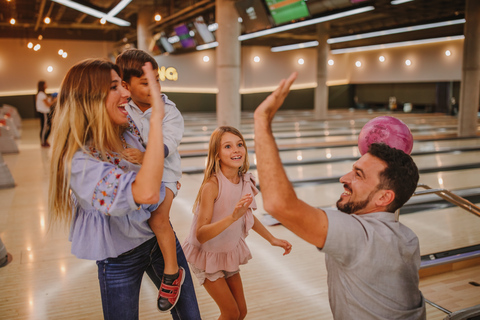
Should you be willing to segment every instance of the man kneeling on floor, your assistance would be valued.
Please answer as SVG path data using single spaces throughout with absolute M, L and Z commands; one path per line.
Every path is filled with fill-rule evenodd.
M 334 319 L 426 319 L 424 298 L 419 288 L 420 249 L 418 239 L 412 230 L 395 220 L 394 212 L 410 198 L 416 188 L 419 177 L 418 170 L 411 157 L 403 152 L 383 144 L 372 144 L 368 152 L 355 162 L 351 171 L 339 179 L 345 188 L 337 203 L 338 210 L 315 208 L 298 199 L 292 186 L 283 168 L 272 132 L 271 123 L 276 112 L 282 104 L 297 74 L 292 74 L 289 79 L 282 81 L 280 85 L 255 111 L 255 147 L 258 173 L 265 210 L 298 236 L 317 247 L 325 254 L 328 277 L 329 299 Z

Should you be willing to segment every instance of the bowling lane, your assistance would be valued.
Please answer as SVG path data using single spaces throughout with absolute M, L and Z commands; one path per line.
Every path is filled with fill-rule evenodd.
M 313 146 L 316 144 L 323 144 L 327 143 L 330 144 L 347 145 L 354 144 L 358 141 L 358 136 L 355 132 L 348 135 L 331 135 L 308 137 L 300 137 L 284 138 L 279 138 L 276 134 L 275 136 L 278 147 L 287 146 L 309 145 Z M 180 152 L 196 150 L 207 150 L 209 137 L 196 137 L 191 139 L 187 138 L 182 139 L 182 142 L 179 147 Z M 420 132 L 414 135 L 414 139 L 441 139 L 445 137 L 451 137 L 456 135 L 456 129 L 448 129 L 440 128 L 435 131 L 431 130 Z M 253 135 L 245 135 L 246 143 L 248 148 L 254 148 Z
M 331 114 L 327 120 L 315 120 L 311 111 L 304 112 L 288 110 L 284 111 L 280 110 L 274 119 L 273 126 L 273 131 L 292 130 L 300 130 L 344 128 L 356 128 L 361 129 L 365 123 L 377 116 L 386 115 L 398 118 L 405 122 L 409 127 L 427 129 L 433 127 L 443 127 L 457 124 L 457 118 L 450 116 L 429 114 L 415 115 L 404 114 L 382 113 L 349 112 L 344 112 L 334 115 Z M 206 114 L 184 113 L 185 127 L 185 136 L 205 132 L 211 133 L 217 126 L 216 118 L 214 113 Z M 240 127 L 243 133 L 253 133 L 253 118 L 252 113 L 242 112 L 242 123 Z
M 348 161 L 320 163 L 291 165 L 284 167 L 287 175 L 292 182 L 301 182 L 302 180 L 323 179 L 329 179 L 338 177 L 350 171 L 355 160 L 346 160 Z M 460 152 L 437 154 L 415 155 L 412 157 L 420 170 L 436 170 L 441 171 L 442 169 L 453 168 L 460 166 L 473 166 L 480 165 L 479 161 L 480 157 L 480 151 L 473 151 L 469 152 Z M 196 163 L 196 168 L 204 168 L 205 160 L 199 157 Z M 182 161 L 182 168 L 188 168 L 186 163 Z M 256 169 L 249 170 L 255 175 L 257 175 Z M 255 164 L 255 157 L 249 161 Z
M 287 140 L 283 143 L 287 143 L 293 139 L 303 138 L 306 139 L 319 139 L 336 136 L 346 137 L 348 139 L 352 136 L 356 137 L 360 133 L 361 127 L 359 128 L 344 128 L 326 129 L 304 130 L 274 131 L 274 135 L 276 140 L 280 141 Z M 456 125 L 447 125 L 449 126 L 435 127 L 430 126 L 421 129 L 409 128 L 416 139 L 431 135 L 442 135 L 456 133 L 457 127 Z M 208 143 L 210 136 L 207 134 L 198 134 L 200 135 L 185 136 L 182 140 L 182 144 L 189 144 Z M 244 131 L 242 134 L 245 140 L 250 141 L 254 139 L 254 132 L 248 133 Z M 313 141 L 307 141 L 311 143 Z
M 480 218 L 458 207 L 445 208 L 447 209 L 423 211 L 400 216 L 400 221 L 414 231 L 419 238 L 420 246 L 420 252 L 422 256 L 466 247 L 480 244 Z M 480 202 L 475 204 L 480 207 Z
M 288 151 L 280 151 L 280 156 L 283 163 L 291 163 L 298 162 L 299 165 L 303 162 L 324 161 L 333 161 L 348 158 L 356 158 L 360 156 L 357 145 L 345 147 L 327 148 L 300 149 Z M 447 151 L 453 148 L 458 149 L 480 148 L 480 138 L 473 138 L 469 139 L 448 140 L 426 141 L 415 141 L 412 154 L 424 152 L 442 152 Z M 185 169 L 190 169 L 195 168 L 199 169 L 205 167 L 206 156 L 202 156 L 198 157 L 186 157 L 182 158 L 182 167 Z M 252 164 L 256 162 L 255 152 L 251 151 L 249 153 L 249 158 Z

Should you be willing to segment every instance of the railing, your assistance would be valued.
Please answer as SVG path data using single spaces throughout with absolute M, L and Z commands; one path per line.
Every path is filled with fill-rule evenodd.
M 431 194 L 435 194 L 447 201 L 475 215 L 480 217 L 480 208 L 474 204 L 467 200 L 457 195 L 446 189 L 434 189 L 425 184 L 418 184 L 417 187 L 427 189 L 425 190 L 420 190 L 414 192 L 413 196 L 417 196 Z M 395 211 L 395 220 L 398 221 L 399 217 L 400 210 Z
M 412 196 L 417 196 L 431 194 L 435 194 L 447 201 L 479 217 L 480 217 L 480 208 L 464 198 L 457 195 L 446 189 L 434 189 L 424 184 L 418 184 L 417 187 L 425 189 L 417 191 Z M 480 304 L 472 307 L 453 312 L 446 309 L 427 299 L 425 299 L 426 303 L 442 311 L 448 315 L 443 320 L 480 319 Z M 432 261 L 422 261 L 421 269 L 422 268 L 440 265 L 474 258 L 480 256 L 480 251 L 475 251 L 473 252 L 465 253 L 439 259 L 432 258 Z M 395 218 L 398 222 L 400 210 L 395 211 Z

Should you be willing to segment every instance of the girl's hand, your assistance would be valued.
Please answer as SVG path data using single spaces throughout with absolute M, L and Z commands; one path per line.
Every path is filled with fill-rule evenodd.
M 286 255 L 290 253 L 292 248 L 292 246 L 288 241 L 276 238 L 274 238 L 271 243 L 272 246 L 275 246 L 282 247 L 285 251 L 283 255 Z
M 233 219 L 236 221 L 242 217 L 247 211 L 249 207 L 253 200 L 253 198 L 251 194 L 245 194 L 236 205 L 233 213 L 232 214 Z
M 125 156 L 126 160 L 132 163 L 141 165 L 143 163 L 144 153 L 139 150 L 135 148 L 128 148 L 123 150 L 123 155 Z

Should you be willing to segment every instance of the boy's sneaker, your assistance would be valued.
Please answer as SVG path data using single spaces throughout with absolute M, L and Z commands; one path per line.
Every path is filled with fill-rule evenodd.
M 181 287 L 184 281 L 185 277 L 185 271 L 183 267 L 179 267 L 179 272 L 175 275 L 164 275 L 162 281 L 157 301 L 157 306 L 160 312 L 168 312 L 174 307 L 178 300 L 180 296 L 181 291 Z

